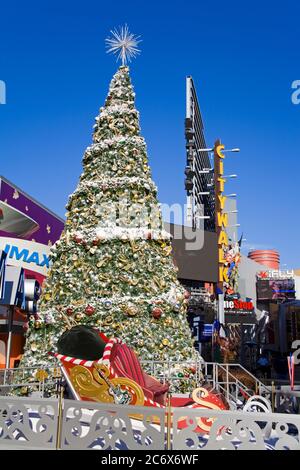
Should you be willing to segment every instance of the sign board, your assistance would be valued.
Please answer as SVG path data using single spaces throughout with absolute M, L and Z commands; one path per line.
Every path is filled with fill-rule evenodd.
M 254 309 L 253 303 L 236 299 L 232 300 L 228 300 L 224 301 L 224 307 L 226 311 L 226 309 L 235 310 L 247 310 L 248 312 Z
M 232 300 L 228 300 L 224 301 L 224 309 L 226 317 L 226 321 L 227 323 L 230 316 L 233 319 L 239 317 L 239 316 L 244 317 L 249 317 L 254 316 L 254 306 L 252 302 L 243 301 L 241 300 L 236 299 Z
M 257 279 L 273 280 L 276 279 L 294 279 L 295 275 L 294 270 L 269 270 L 267 271 L 261 271 L 257 273 Z
M 294 279 L 278 279 L 274 280 L 266 279 L 258 279 L 256 285 L 257 283 L 257 300 L 278 300 L 282 301 L 290 299 L 295 299 L 295 283 Z
M 49 261 L 50 247 L 40 243 L 19 239 L 0 236 L 0 250 L 3 250 L 7 254 L 6 265 L 16 266 L 36 272 L 46 276 L 49 268 Z

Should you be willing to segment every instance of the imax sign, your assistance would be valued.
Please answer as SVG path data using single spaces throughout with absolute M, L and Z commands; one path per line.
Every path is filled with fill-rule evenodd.
M 20 266 L 26 269 L 28 269 L 46 276 L 49 268 L 49 261 L 50 247 L 36 242 L 5 237 L 0 237 L 0 249 L 7 253 L 7 265 Z

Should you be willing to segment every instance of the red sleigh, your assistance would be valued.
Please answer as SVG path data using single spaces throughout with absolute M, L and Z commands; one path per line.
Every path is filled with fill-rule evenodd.
M 164 408 L 167 404 L 167 397 L 169 389 L 169 383 L 163 384 L 143 370 L 139 361 L 134 351 L 119 339 L 115 338 L 109 340 L 101 334 L 102 338 L 106 343 L 103 355 L 99 360 L 95 361 L 84 360 L 59 354 L 54 354 L 61 362 L 64 375 L 76 399 L 81 400 L 108 403 L 123 404 Z M 221 410 L 230 409 L 223 396 L 205 387 L 200 387 L 193 391 L 192 398 L 171 396 L 171 407 L 206 408 L 210 410 Z M 212 424 L 208 413 L 208 419 L 199 417 L 197 431 L 202 432 L 208 432 Z M 187 427 L 186 420 L 183 418 L 179 428 Z

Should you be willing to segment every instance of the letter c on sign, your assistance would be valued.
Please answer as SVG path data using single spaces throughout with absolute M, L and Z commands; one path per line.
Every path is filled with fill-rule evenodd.
M 222 152 L 223 149 L 225 149 L 225 146 L 221 144 L 216 147 L 216 152 L 219 157 L 223 159 L 224 157 L 225 159 L 225 155 Z

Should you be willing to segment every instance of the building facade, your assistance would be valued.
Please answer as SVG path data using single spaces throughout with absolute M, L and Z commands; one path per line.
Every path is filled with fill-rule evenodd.
M 59 237 L 63 229 L 64 223 L 62 219 L 26 193 L 21 189 L 3 177 L 0 177 L 0 248 L 6 255 L 6 265 L 20 271 L 26 280 L 36 281 L 41 285 L 47 273 L 49 266 L 49 253 L 51 247 Z M 27 316 L 21 313 L 20 309 L 13 307 L 6 298 L 1 298 L 0 303 L 0 368 L 5 367 L 10 320 L 12 314 L 12 334 L 10 352 L 10 368 L 17 365 L 23 352 L 24 336 L 27 320 Z

